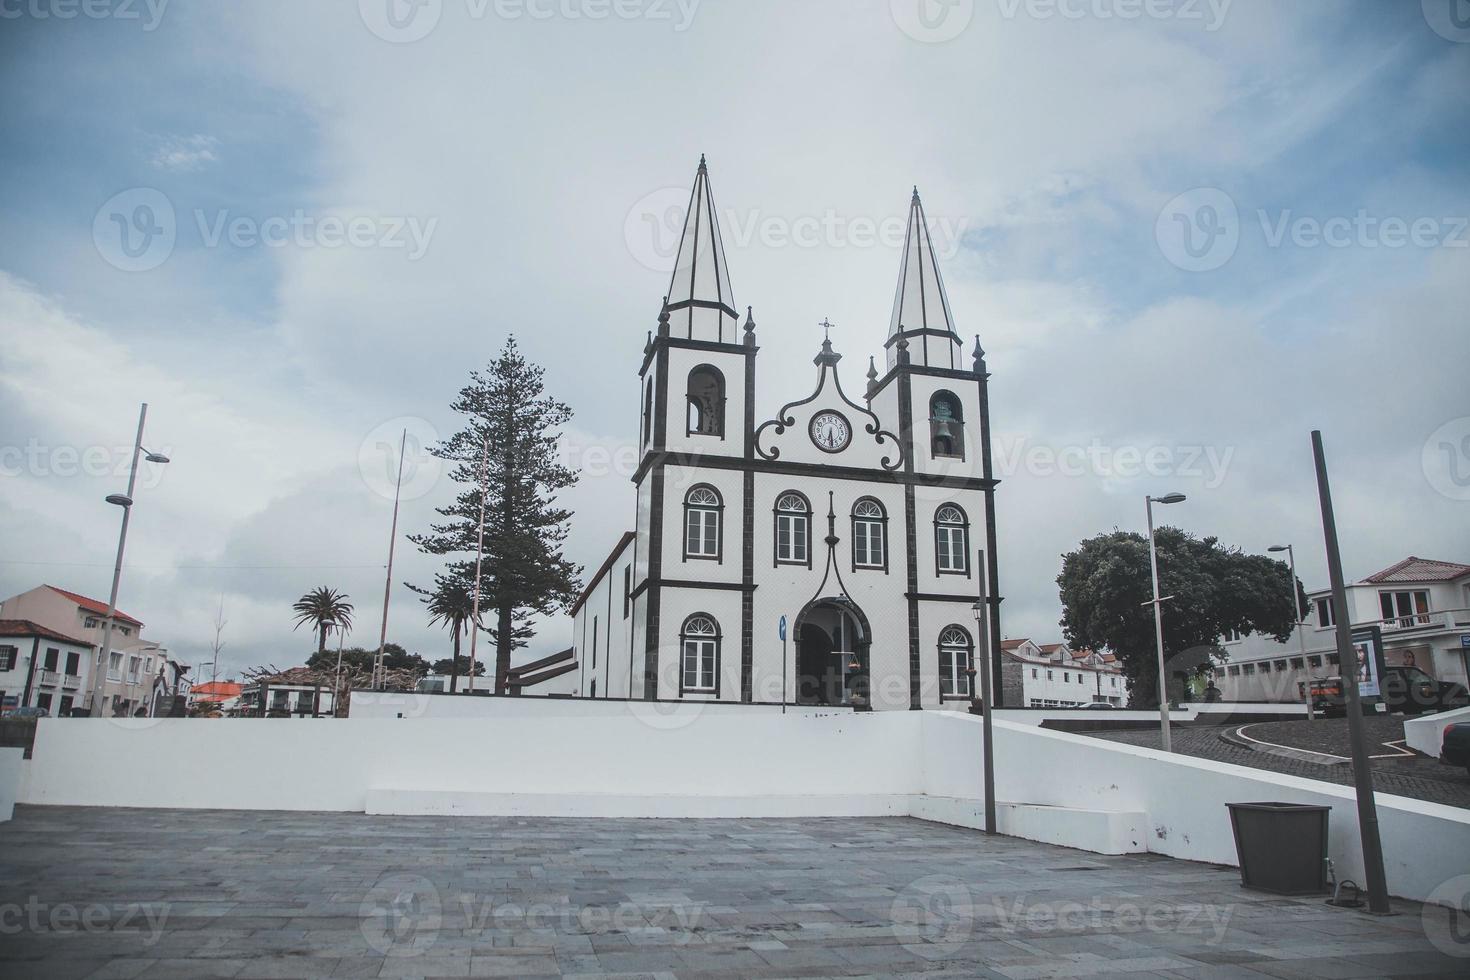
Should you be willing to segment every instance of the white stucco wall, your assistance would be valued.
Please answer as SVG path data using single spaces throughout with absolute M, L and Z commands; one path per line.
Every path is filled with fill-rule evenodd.
M 1444 729 L 1451 724 L 1462 723 L 1470 723 L 1470 707 L 1450 711 L 1425 715 L 1408 719 L 1404 722 L 1405 742 L 1410 749 L 1435 759 L 1439 757 L 1442 747 Z
M 22 790 L 22 775 L 24 750 L 20 748 L 0 748 L 0 822 L 8 821 L 12 818 L 14 804 L 19 800 Z

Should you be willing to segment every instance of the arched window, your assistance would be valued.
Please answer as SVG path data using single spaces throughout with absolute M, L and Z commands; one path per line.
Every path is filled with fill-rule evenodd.
M 964 511 L 955 504 L 944 504 L 937 509 L 935 517 L 936 567 L 937 574 L 960 574 L 969 575 L 968 556 L 969 552 L 968 535 L 968 523 Z
M 713 435 L 723 437 L 724 432 L 725 383 L 722 373 L 712 365 L 702 364 L 693 369 L 689 374 L 687 388 L 687 434 Z
M 682 657 L 681 666 L 681 693 L 712 693 L 718 696 L 719 686 L 720 631 L 714 617 L 698 612 L 686 619 L 680 633 Z
M 685 510 L 684 559 L 721 560 L 722 550 L 721 520 L 723 507 L 721 497 L 714 488 L 704 483 L 691 488 L 686 495 L 684 503 Z
M 938 391 L 930 399 L 931 452 L 933 456 L 964 459 L 964 423 L 960 400 L 950 391 Z
M 941 630 L 939 638 L 939 678 L 942 697 L 971 697 L 971 679 L 968 672 L 973 664 L 973 643 L 967 630 L 957 625 L 950 625 Z
M 653 426 L 653 404 L 654 384 L 651 378 L 647 383 L 645 390 L 642 419 L 642 445 L 646 446 L 651 439 Z
M 801 564 L 811 568 L 811 550 L 810 546 L 811 526 L 810 520 L 811 508 L 805 497 L 797 491 L 786 491 L 778 497 L 775 510 L 775 564 Z
M 852 552 L 854 568 L 887 569 L 887 558 L 886 535 L 887 516 L 882 504 L 873 498 L 866 497 L 858 500 L 854 505 L 852 513 Z

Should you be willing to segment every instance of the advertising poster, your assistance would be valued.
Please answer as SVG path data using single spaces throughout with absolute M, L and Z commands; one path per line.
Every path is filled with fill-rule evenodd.
M 1381 696 L 1380 683 L 1384 666 L 1384 657 L 1381 630 L 1377 625 L 1353 630 L 1352 639 L 1357 671 L 1357 680 L 1360 697 L 1364 698 Z

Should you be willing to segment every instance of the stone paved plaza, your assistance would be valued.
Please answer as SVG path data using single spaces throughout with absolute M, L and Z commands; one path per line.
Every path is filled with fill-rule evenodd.
M 354 814 L 19 807 L 14 821 L 0 826 L 0 976 L 24 978 L 79 977 L 755 976 L 902 975 L 1037 977 L 1091 975 L 1336 977 L 1470 975 L 1470 943 L 1454 944 L 1446 910 L 1395 901 L 1396 916 L 1383 918 L 1327 907 L 1320 898 L 1288 899 L 1244 891 L 1235 870 L 1146 855 L 1108 857 L 905 819 L 671 820 L 377 817 Z

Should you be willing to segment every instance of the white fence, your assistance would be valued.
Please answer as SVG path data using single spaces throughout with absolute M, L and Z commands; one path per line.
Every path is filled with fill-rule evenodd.
M 486 718 L 356 718 L 343 721 L 148 719 L 42 719 L 20 802 L 39 804 L 436 813 L 662 816 L 832 816 L 909 814 L 970 827 L 979 821 L 981 718 L 949 712 L 792 713 L 622 705 L 528 701 L 504 715 Z M 1002 830 L 1015 835 L 1102 851 L 1145 850 L 1193 860 L 1235 864 L 1235 852 L 1225 803 L 1270 800 L 1331 805 L 1330 853 L 1341 875 L 1362 881 L 1352 793 L 1343 787 L 996 720 L 997 800 L 1002 802 Z M 1380 794 L 1379 815 L 1391 891 L 1420 900 L 1448 878 L 1470 872 L 1470 811 Z M 138 758 L 168 758 L 171 764 L 140 781 L 134 774 Z

